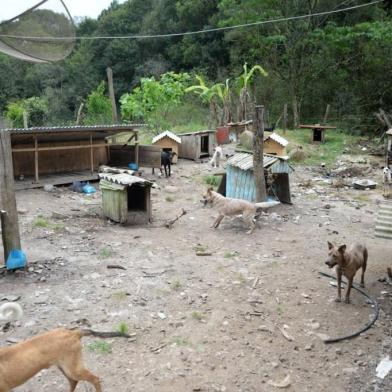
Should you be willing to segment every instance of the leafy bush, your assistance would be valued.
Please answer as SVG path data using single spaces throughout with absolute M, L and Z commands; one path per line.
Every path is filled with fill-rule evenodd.
M 28 120 L 28 126 L 32 127 L 37 126 L 44 126 L 47 118 L 48 112 L 48 103 L 46 99 L 38 97 L 31 97 L 26 99 L 21 100 L 8 104 L 6 109 L 5 116 L 11 123 L 11 126 L 17 128 L 22 128 L 24 125 L 23 117 L 23 113 L 26 112 Z
M 87 111 L 85 118 L 83 120 L 84 125 L 90 125 L 107 124 L 112 122 L 112 110 L 111 103 L 110 99 L 106 96 L 105 92 L 106 88 L 103 80 L 96 89 L 92 91 L 88 97 L 86 105 Z
M 205 176 L 203 179 L 205 183 L 212 186 L 217 187 L 219 186 L 222 178 L 220 176 L 208 175 L 209 176 Z
M 186 88 L 189 83 L 190 78 L 187 73 L 181 73 L 177 74 L 173 72 L 169 72 L 162 75 L 159 81 L 153 77 L 149 78 L 142 78 L 140 86 L 135 88 L 130 94 L 124 94 L 120 99 L 122 119 L 132 121 L 144 121 L 148 123 L 150 127 L 158 133 L 163 129 L 169 127 L 167 120 L 168 113 L 173 108 L 179 105 L 182 101 Z

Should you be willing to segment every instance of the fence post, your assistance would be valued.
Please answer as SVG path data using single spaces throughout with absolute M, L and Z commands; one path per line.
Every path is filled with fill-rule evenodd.
M 262 202 L 266 200 L 266 187 L 264 173 L 264 164 L 263 166 L 264 158 L 263 146 L 264 142 L 264 106 L 260 105 L 255 106 L 253 125 L 254 129 L 253 152 L 253 160 L 254 176 L 256 191 L 256 202 Z

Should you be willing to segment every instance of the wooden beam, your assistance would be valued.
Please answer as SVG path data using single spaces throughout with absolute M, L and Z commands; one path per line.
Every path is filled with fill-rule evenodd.
M 266 187 L 264 173 L 264 153 L 263 149 L 264 139 L 264 106 L 260 105 L 255 107 L 254 118 L 253 124 L 254 128 L 253 151 L 253 156 L 254 178 L 256 190 L 256 202 L 262 202 L 266 200 Z
M 114 90 L 113 81 L 113 74 L 112 70 L 109 66 L 107 69 L 108 86 L 109 90 L 109 94 L 112 106 L 112 119 L 114 124 L 118 124 L 118 119 L 116 103 Z
M 9 254 L 12 249 L 21 249 L 20 235 L 19 231 L 18 218 L 15 194 L 14 183 L 13 163 L 12 159 L 11 138 L 9 131 L 0 131 L 0 210 L 4 211 L 1 213 L 2 229 L 2 236 L 4 252 L 4 260 L 7 260 Z
M 91 173 L 94 173 L 94 156 L 93 141 L 93 137 L 91 131 L 90 134 L 90 155 L 91 169 Z
M 35 157 L 35 182 L 38 183 L 39 181 L 39 162 L 38 145 L 38 138 L 35 134 L 34 139 L 34 143 L 35 149 L 34 153 Z
M 135 162 L 139 167 L 139 146 L 138 135 L 139 134 L 135 133 Z
M 39 147 L 38 146 L 37 151 L 47 151 L 64 150 L 85 149 L 90 149 L 92 145 L 88 144 L 85 144 L 87 145 L 67 146 L 47 147 Z M 11 150 L 13 153 L 22 152 L 36 152 L 35 148 L 15 148 Z M 107 147 L 107 146 L 106 142 L 105 144 L 93 144 L 93 148 L 103 147 Z
M 283 126 L 284 134 L 286 134 L 287 130 L 287 125 L 288 109 L 288 105 L 286 104 L 284 104 L 283 115 Z

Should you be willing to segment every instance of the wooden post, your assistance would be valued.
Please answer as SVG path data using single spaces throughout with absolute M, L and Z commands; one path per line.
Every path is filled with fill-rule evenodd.
M 254 130 L 253 151 L 253 168 L 256 191 L 256 202 L 262 202 L 266 200 L 266 187 L 264 173 L 264 167 L 263 163 L 264 159 L 263 145 L 264 139 L 264 106 L 255 106 L 255 109 L 253 123 Z
M 93 141 L 92 132 L 90 132 L 90 154 L 91 170 L 92 175 L 94 172 L 94 158 Z
M 23 120 L 24 128 L 27 129 L 28 127 L 28 115 L 26 111 L 23 111 Z
M 323 124 L 325 125 L 327 121 L 329 115 L 330 109 L 330 104 L 327 104 L 326 110 L 325 113 L 323 120 Z
M 287 104 L 284 104 L 283 117 L 283 126 L 284 134 L 286 134 L 287 130 L 287 120 L 288 108 Z
M 0 210 L 2 210 L 1 218 L 2 222 L 2 236 L 4 251 L 4 260 L 7 260 L 9 254 L 12 249 L 21 249 L 20 235 L 19 230 L 17 209 L 14 186 L 14 178 L 11 145 L 11 136 L 9 131 L 0 131 Z
M 35 183 L 38 183 L 39 181 L 39 164 L 38 147 L 38 140 L 36 134 L 34 137 L 34 148 L 35 166 Z
M 82 113 L 84 107 L 84 103 L 82 102 L 79 107 L 77 114 L 76 123 L 76 125 L 80 125 Z
M 108 86 L 109 88 L 109 93 L 111 101 L 112 107 L 112 119 L 114 124 L 117 124 L 118 122 L 117 110 L 115 96 L 114 92 L 113 79 L 113 73 L 111 68 L 109 66 L 107 69 Z
M 135 162 L 139 167 L 139 147 L 138 134 L 136 131 L 135 136 Z

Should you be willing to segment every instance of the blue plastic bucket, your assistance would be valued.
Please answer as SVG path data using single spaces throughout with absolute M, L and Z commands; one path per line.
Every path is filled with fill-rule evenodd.
M 89 184 L 87 184 L 82 187 L 83 193 L 88 194 L 92 194 L 96 192 L 96 191 L 95 187 Z
M 138 164 L 136 163 L 129 163 L 128 166 L 130 170 L 137 171 L 138 169 Z
M 26 267 L 27 261 L 26 254 L 22 251 L 17 249 L 13 249 L 10 253 L 7 260 L 6 265 L 7 270 L 12 270 Z

